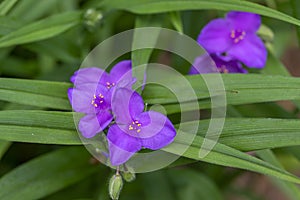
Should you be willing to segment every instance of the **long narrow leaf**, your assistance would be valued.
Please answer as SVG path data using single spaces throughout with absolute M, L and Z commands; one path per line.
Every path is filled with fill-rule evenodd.
M 248 12 L 252 12 L 277 19 L 294 24 L 300 26 L 300 21 L 290 16 L 283 13 L 267 7 L 254 3 L 242 0 L 212 0 L 208 1 L 204 0 L 133 0 L 129 2 L 121 0 L 107 0 L 101 5 L 109 9 L 120 9 L 129 11 L 138 14 L 150 14 L 168 12 L 172 11 L 193 10 L 214 9 L 227 11 L 232 10 L 239 10 Z
M 89 163 L 90 156 L 84 148 L 80 147 L 72 147 L 58 150 L 36 158 L 20 166 L 3 176 L 0 180 L 0 200 L 36 199 L 39 199 L 79 181 L 92 174 L 96 170 L 96 166 Z

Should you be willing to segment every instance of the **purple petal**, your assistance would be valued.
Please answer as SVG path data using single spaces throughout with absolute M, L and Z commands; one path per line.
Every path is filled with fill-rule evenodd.
M 141 149 L 141 143 L 139 139 L 131 136 L 121 130 L 118 125 L 113 125 L 109 128 L 107 136 L 109 148 L 110 156 L 110 160 L 112 164 L 116 166 L 122 164 L 128 160 L 133 154 Z
M 140 114 L 144 109 L 144 103 L 142 98 L 139 94 L 134 91 L 130 90 L 126 88 L 117 88 L 114 93 L 112 99 L 111 106 L 112 104 L 112 110 L 115 115 L 116 121 L 117 123 L 121 123 L 126 124 L 131 123 L 134 117 Z
M 100 132 L 107 127 L 110 122 L 112 121 L 113 117 L 108 111 L 104 111 L 96 115 L 94 114 L 87 115 L 81 118 L 78 126 L 79 130 L 83 136 L 83 137 L 88 138 L 94 137 L 96 134 Z
M 226 16 L 226 20 L 231 24 L 231 28 L 235 30 L 240 30 L 248 32 L 252 32 L 252 33 L 256 32 L 259 28 L 261 24 L 261 20 L 260 15 L 252 13 L 247 12 L 233 11 L 231 12 L 229 12 Z
M 72 106 L 73 110 L 77 112 L 80 112 L 88 114 L 93 113 L 99 111 L 99 108 L 95 108 L 92 103 L 93 97 L 96 94 L 101 94 L 106 97 L 105 98 L 104 106 L 101 107 L 105 109 L 106 109 L 110 107 L 110 95 L 108 91 L 104 86 L 97 84 L 82 84 L 72 89 L 72 88 L 68 90 L 68 96 Z
M 93 85 L 93 87 L 87 87 L 85 84 L 85 87 L 81 89 L 73 88 L 69 89 L 68 92 L 68 96 L 71 104 L 74 111 L 78 112 L 87 113 L 85 114 L 91 113 L 95 113 L 95 109 L 94 108 L 91 104 L 92 99 L 94 94 L 96 90 L 97 85 Z
M 132 79 L 132 75 L 131 68 L 132 70 L 132 65 L 130 60 L 126 60 L 118 63 L 112 68 L 110 72 L 110 76 L 114 83 L 118 83 L 121 79 L 131 81 Z
M 267 51 L 262 40 L 256 35 L 254 34 L 250 34 L 252 35 L 247 35 L 247 37 L 246 38 L 235 45 L 229 50 L 228 51 L 228 55 L 244 63 L 247 67 L 254 68 L 262 68 L 265 66 L 267 57 Z
M 166 146 L 171 143 L 174 139 L 176 135 L 176 131 L 173 125 L 167 117 L 160 113 L 154 111 L 150 111 L 142 114 L 140 118 L 139 117 L 139 121 L 142 125 L 142 128 L 140 133 L 139 134 L 140 139 L 141 137 L 142 142 L 142 146 L 149 149 L 154 150 L 160 149 Z M 146 122 L 147 126 L 144 126 Z M 151 120 L 148 119 L 150 118 Z
M 118 166 L 123 164 L 129 160 L 135 153 L 136 152 L 130 152 L 122 149 L 110 142 L 108 142 L 109 151 L 110 151 L 109 155 L 110 161 L 112 166 Z
M 189 72 L 189 74 L 200 74 L 213 73 L 217 73 L 218 71 L 216 65 L 213 60 L 210 56 L 209 54 L 205 54 L 196 58 Z
M 100 78 L 102 83 L 103 81 L 104 83 L 110 80 L 108 74 L 103 70 L 99 68 L 93 67 L 88 67 L 90 68 L 86 68 L 80 69 L 74 73 L 75 74 L 71 77 L 70 81 L 76 85 L 76 86 L 81 84 L 92 83 L 96 83 L 100 82 Z
M 224 56 L 213 54 L 212 53 L 211 57 L 214 61 L 215 62 L 220 73 L 248 73 L 246 72 L 248 71 L 243 68 L 241 63 L 237 60 L 235 60 L 231 58 L 228 56 Z
M 227 21 L 224 19 L 215 19 L 208 23 L 202 30 L 199 36 L 198 37 L 197 42 L 206 50 L 210 53 L 220 53 L 225 51 L 230 47 L 232 43 L 230 37 L 227 36 L 229 35 L 231 30 L 229 25 Z

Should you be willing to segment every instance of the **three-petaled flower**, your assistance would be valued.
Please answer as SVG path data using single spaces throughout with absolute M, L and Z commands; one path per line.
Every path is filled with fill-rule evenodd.
M 113 111 L 115 118 L 115 123 L 109 128 L 107 136 L 110 153 L 110 160 L 112 165 L 116 166 L 125 162 L 136 152 L 143 148 L 147 148 L 153 150 L 157 150 L 162 148 L 169 144 L 173 141 L 176 134 L 176 131 L 173 125 L 168 118 L 159 112 L 151 111 L 144 112 L 144 103 L 142 97 L 137 93 L 126 88 L 117 88 L 113 95 L 112 111 Z
M 130 87 L 133 82 L 131 71 L 131 61 L 123 61 L 118 63 L 111 69 L 110 74 L 99 68 L 94 67 L 81 69 L 75 72 L 71 79 L 74 84 L 75 88 L 70 88 L 68 91 L 68 96 L 74 111 L 83 113 L 87 114 L 79 121 L 78 127 L 83 136 L 87 138 L 91 138 L 106 128 L 113 119 L 113 116 L 111 112 L 111 96 L 116 85 L 123 87 Z
M 196 58 L 194 63 L 189 72 L 189 74 L 195 74 L 216 73 L 248 73 L 246 72 L 248 71 L 243 68 L 241 63 L 237 60 L 231 59 L 230 57 L 226 56 L 219 56 L 215 54 L 205 54 Z
M 213 20 L 204 27 L 199 35 L 197 40 L 199 44 L 203 46 L 210 54 L 215 54 L 219 55 L 224 54 L 234 60 L 237 60 L 245 64 L 246 66 L 256 68 L 261 68 L 265 66 L 267 56 L 267 52 L 263 42 L 256 34 L 261 24 L 261 19 L 259 15 L 252 13 L 235 11 L 231 11 L 226 15 L 225 19 L 221 18 Z

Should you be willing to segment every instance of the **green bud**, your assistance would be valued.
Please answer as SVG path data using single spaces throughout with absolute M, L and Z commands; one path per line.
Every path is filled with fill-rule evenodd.
M 123 181 L 121 175 L 117 173 L 118 174 L 113 175 L 110 180 L 109 183 L 109 194 L 112 200 L 118 200 L 123 186 Z
M 94 9 L 89 9 L 85 12 L 84 17 L 84 22 L 88 29 L 92 31 L 93 29 L 99 25 L 103 17 L 102 13 L 101 12 Z
M 123 173 L 122 171 L 122 176 L 126 182 L 130 182 L 134 181 L 136 177 L 135 175 L 136 174 L 129 171 L 124 171 Z

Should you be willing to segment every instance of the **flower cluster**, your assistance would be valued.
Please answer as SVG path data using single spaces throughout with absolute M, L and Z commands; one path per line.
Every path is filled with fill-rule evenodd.
M 215 63 L 217 68 L 220 73 L 247 73 L 247 71 L 242 68 L 242 63 L 250 68 L 263 68 L 265 65 L 267 57 L 267 51 L 262 40 L 255 34 L 261 25 L 261 19 L 258 14 L 236 11 L 232 11 L 227 14 L 225 18 L 219 18 L 211 21 L 203 28 L 197 39 L 197 41 L 209 54 Z M 190 71 L 190 74 L 201 73 L 212 73 L 213 69 L 203 69 L 208 59 L 207 54 L 198 58 L 197 58 Z
M 107 137 L 110 161 L 112 165 L 117 166 L 122 164 L 129 160 L 135 153 L 143 148 L 147 148 L 153 150 L 158 150 L 170 144 L 174 139 L 176 135 L 176 131 L 173 125 L 167 117 L 160 113 L 153 111 L 144 111 L 144 103 L 142 97 L 136 92 L 131 89 L 132 85 L 135 81 L 131 72 L 131 61 L 122 61 L 115 65 L 111 70 L 109 74 L 101 69 L 94 67 L 81 69 L 75 72 L 70 81 L 74 84 L 74 88 L 68 89 L 68 96 L 74 111 L 83 113 L 86 115 L 79 120 L 78 128 L 84 138 L 91 138 L 108 127 Z

